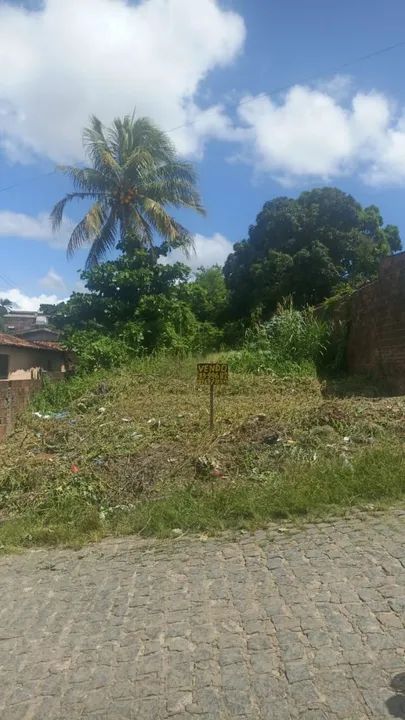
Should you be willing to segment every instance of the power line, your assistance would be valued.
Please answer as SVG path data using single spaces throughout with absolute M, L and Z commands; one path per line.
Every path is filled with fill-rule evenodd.
M 324 71 L 321 75 L 327 75 L 339 72 L 353 65 L 389 52 L 396 48 L 405 46 L 405 40 L 397 43 L 358 57 L 352 60 Z M 268 93 L 265 91 L 260 93 L 253 98 L 249 98 L 239 103 L 239 105 L 247 104 L 253 100 L 268 94 L 277 94 L 287 90 L 299 83 L 301 84 L 312 81 L 319 78 L 321 74 L 317 73 L 317 74 L 303 78 L 296 82 L 288 85 L 279 87 L 272 90 Z
M 16 288 L 17 286 L 17 284 L 10 282 L 11 281 L 7 279 L 7 277 L 1 274 L 0 275 L 0 279 L 6 286 L 10 286 L 3 289 L 6 289 L 4 290 L 11 289 L 9 290 Z
M 340 72 L 345 69 L 354 65 L 387 53 L 400 47 L 405 47 L 405 41 L 396 42 L 398 43 L 383 47 L 371 52 L 357 57 L 338 65 L 312 75 L 307 76 L 287 85 L 276 87 L 269 90 L 263 91 L 253 97 L 247 98 L 236 103 L 235 106 L 245 105 L 255 101 L 259 98 L 284 92 L 299 83 L 306 83 L 315 80 L 324 75 Z M 55 170 L 17 182 L 11 185 L 0 188 L 0 193 L 8 191 L 18 187 L 26 183 L 35 182 L 35 181 L 55 174 L 56 170 Z M 165 131 L 168 134 L 172 133 L 184 128 L 192 126 L 198 123 L 198 117 L 193 120 L 189 121 Z
M 24 184 L 27 183 L 33 182 L 42 178 L 50 176 L 56 173 L 56 171 L 54 170 L 49 172 L 45 173 L 29 178 L 27 178 L 11 185 L 0 188 L 0 192 L 3 192 L 11 190 Z
M 19 182 L 3 188 L 0 188 L 0 192 L 12 189 L 26 183 L 32 182 L 44 177 L 50 176 L 55 174 L 55 170 L 48 172 L 34 177 L 28 178 Z M 7 275 L 0 273 L 0 279 L 8 288 L 6 286 L 5 290 L 9 289 L 13 289 L 19 286 Z
M 389 52 L 397 48 L 405 46 L 405 41 L 401 41 L 392 45 L 384 47 L 358 57 L 339 65 L 326 69 L 320 73 L 313 74 L 300 79 L 294 82 L 286 85 L 273 88 L 269 90 L 263 91 L 253 97 L 247 98 L 238 102 L 237 106 L 245 105 L 255 101 L 259 98 L 277 94 L 286 91 L 297 84 L 307 83 L 329 74 L 340 72 L 353 65 Z M 174 132 L 183 128 L 191 126 L 198 122 L 198 118 L 190 121 L 166 131 L 168 133 Z
M 0 279 L 1 279 L 7 284 L 12 288 L 16 287 L 16 285 L 8 275 L 4 274 L 0 274 Z
M 17 285 L 14 281 L 9 275 L 3 272 L 1 273 L 0 274 L 0 279 L 10 287 L 10 289 L 13 289 L 17 287 Z

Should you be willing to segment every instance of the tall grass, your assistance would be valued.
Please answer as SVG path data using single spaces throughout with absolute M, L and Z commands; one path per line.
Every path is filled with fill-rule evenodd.
M 122 535 L 136 533 L 141 535 L 163 537 L 172 536 L 174 529 L 186 532 L 204 532 L 213 533 L 228 529 L 253 529 L 267 524 L 270 520 L 321 517 L 328 513 L 373 504 L 376 508 L 405 498 L 405 456 L 401 447 L 384 447 L 364 451 L 349 466 L 337 458 L 321 463 L 292 463 L 280 472 L 269 473 L 260 480 L 246 480 L 234 485 L 216 486 L 193 483 L 157 499 L 144 499 L 127 508 L 121 507 L 104 517 L 96 504 L 85 502 L 83 498 L 71 498 L 58 505 L 50 505 L 41 512 L 29 510 L 0 524 L 0 549 L 7 550 L 21 546 L 70 544 L 74 545 L 99 539 L 107 535 Z
M 105 369 L 95 370 L 91 372 L 74 375 L 60 382 L 56 382 L 45 379 L 41 392 L 34 396 L 30 405 L 30 409 L 43 413 L 63 411 L 69 409 L 72 403 L 83 398 L 88 399 L 90 395 L 94 401 L 102 405 L 103 396 L 108 393 L 120 377 L 143 376 L 147 378 L 155 377 L 160 378 L 168 376 L 173 377 L 174 369 L 178 367 L 178 358 L 168 351 L 162 351 L 151 355 L 132 359 L 123 367 L 119 367 L 109 370 Z M 190 356 L 181 360 L 182 375 L 195 378 L 197 357 Z
M 45 379 L 41 392 L 34 396 L 31 403 L 31 408 L 42 413 L 63 411 L 67 409 L 71 403 L 97 387 L 108 383 L 108 371 L 96 371 L 86 375 L 79 375 L 71 377 L 63 381 L 57 382 Z
M 245 342 L 241 350 L 228 353 L 227 357 L 230 367 L 234 371 L 259 373 L 272 372 L 279 375 L 308 375 L 315 374 L 317 365 L 326 351 L 330 338 L 330 331 L 327 324 L 317 318 L 311 308 L 299 311 L 293 307 L 292 301 L 288 300 L 279 306 L 276 313 L 268 322 L 258 325 L 246 334 Z
M 34 398 L 35 408 L 51 416 L 47 419 L 34 417 L 29 409 L 13 436 L 0 445 L 0 549 L 43 544 L 78 544 L 112 534 L 136 533 L 170 537 L 173 530 L 213 532 L 228 528 L 255 528 L 272 519 L 316 515 L 360 505 L 385 503 L 405 499 L 405 449 L 403 439 L 404 400 L 371 402 L 364 398 L 341 399 L 337 397 L 323 399 L 318 380 L 301 376 L 314 372 L 328 341 L 328 329 L 308 311 L 300 313 L 285 304 L 272 320 L 248 335 L 243 351 L 234 354 L 235 370 L 271 374 L 252 376 L 234 373 L 218 398 L 215 433 L 208 429 L 207 389 L 195 387 L 196 356 L 179 360 L 166 353 L 133 360 L 127 367 L 77 377 L 63 383 L 45 385 L 43 393 Z M 57 419 L 50 411 L 68 410 Z M 299 381 L 284 375 L 299 375 Z

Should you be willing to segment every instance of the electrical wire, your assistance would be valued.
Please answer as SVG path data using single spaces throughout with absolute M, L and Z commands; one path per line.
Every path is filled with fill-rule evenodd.
M 11 185 L 0 188 L 0 192 L 3 192 L 11 190 L 18 187 L 23 184 L 28 183 L 34 182 L 42 178 L 51 176 L 52 175 L 56 173 L 56 170 L 52 170 L 52 171 L 45 173 L 29 178 L 27 178 Z
M 355 58 L 340 65 L 335 66 L 325 70 L 320 74 L 319 72 L 297 80 L 293 83 L 276 87 L 267 91 L 263 91 L 252 97 L 247 98 L 238 102 L 237 107 L 245 105 L 257 100 L 258 98 L 265 97 L 269 95 L 275 95 L 284 92 L 298 84 L 304 84 L 318 79 L 323 76 L 339 72 L 353 65 L 381 55 L 389 52 L 397 48 L 405 46 L 405 40 L 379 49 Z M 167 134 L 195 124 L 198 122 L 198 118 L 190 121 L 166 131 Z
M 249 97 L 244 100 L 239 101 L 235 106 L 242 106 L 257 100 L 257 98 L 264 97 L 286 91 L 297 84 L 307 83 L 328 74 L 340 72 L 354 65 L 387 53 L 397 48 L 405 46 L 405 41 L 401 41 L 394 44 L 380 48 L 376 50 L 325 70 L 321 73 L 317 73 L 298 80 L 287 85 L 276 87 L 267 91 L 263 91 L 253 97 Z M 56 173 L 56 170 L 51 171 L 4 187 L 0 187 L 0 193 L 8 191 L 28 183 L 34 182 L 45 177 L 48 177 Z M 168 135 L 184 128 L 192 126 L 198 123 L 198 117 L 193 120 L 189 121 L 165 131 Z
M 7 287 L 4 289 L 14 289 L 17 287 L 18 287 L 16 283 L 12 283 L 11 281 L 7 279 L 8 278 L 0 273 L 0 281 L 2 281 L 8 288 Z

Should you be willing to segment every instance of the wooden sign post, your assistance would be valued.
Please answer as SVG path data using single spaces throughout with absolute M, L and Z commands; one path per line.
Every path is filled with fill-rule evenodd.
M 214 391 L 215 385 L 222 385 L 228 383 L 229 377 L 228 365 L 221 363 L 199 363 L 197 366 L 197 385 L 210 385 L 210 429 L 212 430 L 214 426 Z

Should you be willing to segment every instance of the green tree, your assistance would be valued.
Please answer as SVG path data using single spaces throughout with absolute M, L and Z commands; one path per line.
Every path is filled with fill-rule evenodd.
M 180 353 L 213 351 L 221 345 L 222 335 L 214 320 L 218 314 L 215 305 L 226 297 L 223 278 L 219 270 L 206 276 L 206 271 L 199 271 L 195 282 L 191 282 L 191 270 L 180 262 L 170 265 L 158 263 L 158 254 L 155 249 L 145 250 L 140 249 L 125 253 L 115 260 L 97 265 L 82 273 L 81 277 L 85 282 L 87 292 L 73 293 L 69 300 L 54 306 L 41 306 L 56 327 L 63 331 L 63 340 L 80 358 L 80 368 L 86 369 L 122 362 L 128 355 L 152 352 L 163 349 Z M 207 289 L 197 285 L 207 283 L 212 293 L 210 298 Z M 214 287 L 218 295 L 215 302 Z
M 74 331 L 91 329 L 106 332 L 121 331 L 126 324 L 134 321 L 141 302 L 146 297 L 163 296 L 174 301 L 178 297 L 180 288 L 187 283 L 191 272 L 184 264 L 164 265 L 157 262 L 155 253 L 150 250 L 137 250 L 91 268 L 81 274 L 81 279 L 85 282 L 86 292 L 73 293 L 69 299 L 55 306 L 40 306 L 47 314 L 54 325 L 68 334 Z
M 110 128 L 106 129 L 97 117 L 92 116 L 90 127 L 83 131 L 83 144 L 91 165 L 84 168 L 62 166 L 58 169 L 73 181 L 74 190 L 57 203 L 50 214 L 54 231 L 60 227 L 66 205 L 73 200 L 84 200 L 91 204 L 81 221 L 76 225 L 69 239 L 68 252 L 69 257 L 82 245 L 91 245 L 86 264 L 87 269 L 96 266 L 108 251 L 118 246 L 127 253 L 135 249 L 154 247 L 156 233 L 164 240 L 163 251 L 178 247 L 188 249 L 192 244 L 192 237 L 187 229 L 170 214 L 167 208 L 186 208 L 204 212 L 196 184 L 196 174 L 191 164 L 180 160 L 170 139 L 147 118 L 135 119 L 127 116 L 122 119 L 115 119 Z
M 225 320 L 226 313 L 228 308 L 228 291 L 226 287 L 223 273 L 221 267 L 216 265 L 209 268 L 200 267 L 196 272 L 193 281 L 188 283 L 183 286 L 183 297 L 190 305 L 194 313 L 199 320 L 203 322 L 209 322 L 218 325 L 222 325 Z
M 320 303 L 342 285 L 357 285 L 375 277 L 381 257 L 402 249 L 398 228 L 392 225 L 384 226 L 379 209 L 374 205 L 364 208 L 351 196 L 335 188 L 326 187 L 302 193 L 297 199 L 281 197 L 266 203 L 256 219 L 256 223 L 249 228 L 248 238 L 235 245 L 233 253 L 228 257 L 224 270 L 225 280 L 230 293 L 230 304 L 235 318 L 247 317 L 253 313 L 265 318 L 271 315 L 283 297 L 291 296 L 298 307 Z

